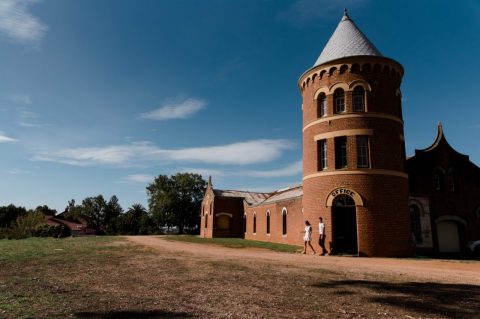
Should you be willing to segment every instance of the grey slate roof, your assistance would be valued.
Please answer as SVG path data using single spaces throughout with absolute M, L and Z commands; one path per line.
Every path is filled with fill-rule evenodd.
M 353 21 L 349 17 L 347 12 L 345 11 L 344 15 L 333 34 L 330 38 L 314 65 L 314 67 L 321 64 L 344 57 L 357 56 L 383 56 L 380 52 L 367 38 L 358 28 Z

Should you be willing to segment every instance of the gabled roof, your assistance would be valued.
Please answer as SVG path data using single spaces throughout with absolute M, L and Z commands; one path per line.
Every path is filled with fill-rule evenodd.
M 243 198 L 249 206 L 255 206 L 272 203 L 299 197 L 303 195 L 303 190 L 301 185 L 295 186 L 284 189 L 277 190 L 270 193 L 264 193 L 244 191 L 232 190 L 228 190 L 212 189 L 215 196 L 229 197 L 236 198 Z
M 345 8 L 345 11 L 343 17 L 318 58 L 313 67 L 341 58 L 355 56 L 383 56 L 380 52 L 359 29 L 350 18 Z
M 242 198 L 250 205 L 255 205 L 260 203 L 270 196 L 270 193 L 251 192 L 247 191 L 229 190 L 212 189 L 215 196 L 229 197 L 236 198 Z
M 277 192 L 272 193 L 272 195 L 263 202 L 260 204 L 267 204 L 295 198 L 300 197 L 303 195 L 303 189 L 301 185 L 296 186 L 285 189 L 276 191 Z
M 455 150 L 448 142 L 445 137 L 442 124 L 443 123 L 439 122 L 437 128 L 437 135 L 432 145 L 424 149 L 419 149 L 421 150 L 416 149 L 415 151 L 415 155 L 408 158 L 407 157 L 407 161 L 413 160 L 419 155 L 423 153 L 428 153 L 432 152 L 436 150 L 441 146 L 446 148 L 447 149 L 448 149 L 453 153 L 465 158 L 468 160 L 470 156 L 463 154 L 462 154 Z

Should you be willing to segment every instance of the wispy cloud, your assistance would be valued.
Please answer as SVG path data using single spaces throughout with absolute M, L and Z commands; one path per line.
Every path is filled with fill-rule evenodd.
M 41 127 L 50 126 L 51 124 L 41 122 L 39 114 L 35 112 L 27 110 L 21 110 L 19 115 L 19 119 L 18 124 L 24 127 Z
M 37 18 L 30 13 L 29 8 L 32 5 L 40 1 L 37 0 L 0 0 L 0 33 L 7 37 L 13 41 L 25 44 L 31 44 L 35 45 L 39 43 L 45 35 L 49 28 Z
M 280 12 L 277 17 L 281 20 L 286 21 L 295 25 L 303 26 L 313 21 L 320 21 L 325 18 L 334 17 L 339 20 L 341 16 L 343 8 L 353 9 L 363 5 L 369 0 L 297 0 L 289 7 L 284 11 Z
M 147 183 L 153 181 L 153 177 L 149 175 L 139 174 L 130 174 L 132 175 L 128 175 L 124 180 L 125 182 L 142 183 Z
M 32 103 L 32 101 L 29 95 L 27 94 L 12 94 L 5 97 L 10 101 L 19 104 L 27 105 L 31 105 Z
M 190 98 L 185 100 L 179 101 L 168 101 L 158 108 L 154 110 L 140 114 L 140 118 L 146 119 L 157 120 L 179 119 L 183 119 L 188 117 L 201 110 L 207 106 L 207 102 L 203 100 L 194 98 Z
M 285 177 L 294 176 L 300 174 L 302 171 L 302 161 L 300 160 L 287 166 L 276 170 L 250 171 L 245 172 L 246 175 L 254 177 Z
M 279 157 L 283 151 L 293 148 L 294 144 L 289 141 L 281 139 L 261 139 L 216 146 L 210 146 L 189 148 L 173 149 L 162 149 L 148 142 L 139 142 L 122 145 L 118 145 L 103 147 L 77 148 L 69 148 L 51 152 L 51 151 L 42 152 L 34 156 L 33 160 L 42 161 L 48 161 L 80 166 L 93 165 L 105 165 L 132 166 L 148 164 L 157 164 L 162 162 L 199 162 L 199 163 L 244 165 L 271 161 Z
M 0 143 L 10 143 L 17 142 L 17 140 L 8 136 L 7 136 L 2 132 L 0 130 Z
M 30 174 L 31 172 L 27 170 L 17 169 L 12 169 L 7 172 L 12 175 L 17 175 Z

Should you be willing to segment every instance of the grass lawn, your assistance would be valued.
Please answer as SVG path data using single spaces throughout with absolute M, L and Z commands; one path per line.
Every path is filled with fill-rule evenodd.
M 293 252 L 300 247 L 231 239 L 206 240 L 193 236 L 172 236 L 159 238 L 152 236 L 137 238 L 163 242 L 161 248 L 133 243 L 124 237 L 86 237 L 61 239 L 35 238 L 20 240 L 0 240 L 0 319 L 53 318 L 93 319 L 200 318 L 450 318 L 476 318 L 480 312 L 480 285 L 464 283 L 435 282 L 410 278 L 406 270 L 399 273 L 382 273 L 375 267 L 358 270 L 355 264 L 358 258 L 341 259 L 342 264 L 349 267 L 336 267 L 332 264 L 321 263 L 323 257 L 282 254 L 271 254 L 264 258 L 247 258 L 248 254 L 263 256 L 260 250 L 246 250 L 250 247 L 263 248 Z M 185 245 L 177 240 L 215 244 L 245 249 L 240 255 L 234 249 L 226 257 L 224 248 L 216 252 L 205 245 Z
M 18 240 L 0 240 L 0 318 L 59 318 L 65 316 L 65 312 L 76 306 L 85 300 L 81 297 L 73 296 L 78 292 L 84 291 L 87 287 L 95 285 L 95 276 L 88 276 L 89 272 L 100 272 L 103 264 L 106 270 L 120 264 L 122 257 L 132 248 L 118 243 L 121 238 L 117 237 L 81 237 L 75 238 L 56 239 L 52 238 L 33 238 Z
M 231 248 L 259 248 L 282 252 L 291 253 L 296 253 L 302 251 L 303 248 L 301 246 L 282 244 L 266 242 L 249 240 L 245 240 L 241 238 L 202 238 L 198 236 L 194 235 L 169 235 L 163 237 L 167 239 L 167 240 L 189 242 L 193 243 L 208 244 L 213 244 Z

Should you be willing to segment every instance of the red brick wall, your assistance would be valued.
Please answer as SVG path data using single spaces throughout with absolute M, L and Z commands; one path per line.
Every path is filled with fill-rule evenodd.
M 265 205 L 261 205 L 253 207 L 248 207 L 246 204 L 244 208 L 247 218 L 247 230 L 245 234 L 245 239 L 289 244 L 296 245 L 303 245 L 304 217 L 302 213 L 302 198 L 296 198 L 289 200 L 283 201 Z M 282 234 L 283 228 L 282 211 L 285 207 L 287 211 L 287 231 L 286 236 Z M 270 235 L 267 234 L 267 231 L 266 222 L 267 224 L 266 213 L 268 209 L 270 212 Z M 256 214 L 256 233 L 253 233 L 253 217 L 254 211 Z

